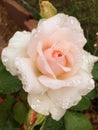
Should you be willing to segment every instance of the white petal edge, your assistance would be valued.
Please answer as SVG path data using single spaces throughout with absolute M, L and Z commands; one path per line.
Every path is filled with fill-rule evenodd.
M 94 83 L 94 79 L 93 81 L 92 76 L 87 73 L 83 72 L 81 76 L 80 85 L 79 83 L 77 87 L 69 86 L 71 87 L 66 87 L 54 90 L 50 89 L 50 91 L 48 91 L 48 95 L 51 99 L 52 101 L 56 103 L 56 105 L 57 105 L 63 108 L 63 109 L 67 109 L 77 104 L 81 99 L 81 97 L 87 94 L 92 90 L 93 90 L 95 86 Z
M 10 71 L 11 74 L 13 75 L 17 75 L 17 72 L 15 68 L 15 63 L 14 63 L 16 58 L 19 57 L 27 57 L 26 51 L 26 47 L 27 47 L 29 40 L 30 42 L 31 33 L 29 32 L 24 31 L 22 32 L 17 31 L 9 41 L 8 47 L 4 48 L 2 52 L 1 57 L 3 63 L 6 67 L 7 70 Z
M 41 83 L 42 84 L 46 87 L 52 89 L 59 89 L 63 87 L 75 87 L 73 88 L 77 87 L 85 81 L 84 74 L 80 72 L 79 74 L 75 75 L 70 78 L 62 79 L 56 79 L 50 78 L 46 76 L 39 76 L 39 78 L 38 78 Z
M 1 57 L 3 63 L 6 67 L 7 70 L 10 71 L 11 74 L 13 75 L 17 75 L 17 71 L 15 67 L 15 61 L 16 57 L 21 56 L 19 57 L 23 57 L 26 56 L 25 51 L 20 49 L 10 48 L 12 47 L 7 47 L 5 48 L 4 48 L 2 52 Z
M 9 41 L 8 47 L 9 45 L 9 47 L 18 48 L 25 48 L 27 45 L 29 41 L 31 36 L 31 32 L 23 31 L 22 32 L 18 31 L 17 31 Z M 33 31 L 32 30 L 32 32 L 33 32 Z
M 35 93 L 39 94 L 37 93 L 44 93 L 45 92 L 47 88 L 43 88 L 45 87 L 41 84 L 39 82 L 37 79 L 38 73 L 36 72 L 35 71 L 32 64 L 32 60 L 31 62 L 29 58 L 17 58 L 15 61 L 15 66 L 17 70 L 18 76 L 22 82 L 23 84 L 23 88 L 26 92 L 31 93 L 37 94 Z
M 77 88 L 63 88 L 56 90 L 52 90 L 48 91 L 48 95 L 53 102 L 55 102 L 55 104 L 63 109 L 65 109 L 65 110 L 77 104 L 81 99 L 81 97 L 78 92 Z
M 84 31 L 82 29 L 79 22 L 75 17 L 66 15 L 63 13 L 58 13 L 58 14 L 50 18 L 46 19 L 41 19 L 41 21 L 39 21 L 38 27 L 39 28 L 37 29 L 42 31 L 43 28 L 43 32 L 47 35 L 48 34 L 50 34 L 57 30 L 57 28 L 67 27 L 65 26 L 72 28 L 74 30 L 76 30 L 82 32 Z
M 60 13 L 50 18 L 42 20 L 44 19 L 41 19 L 41 21 L 39 21 L 37 30 L 42 33 L 44 33 L 44 35 L 49 35 L 55 32 L 58 28 L 63 27 L 63 26 L 66 21 L 68 17 L 69 16 L 62 13 Z
M 89 73 L 91 73 L 92 70 L 95 62 L 98 61 L 98 57 L 92 55 L 88 52 L 84 50 L 82 52 L 82 63 L 81 61 L 82 65 L 81 63 L 81 68 L 85 71 Z
M 28 102 L 32 109 L 36 110 L 35 111 L 44 115 L 49 115 L 50 113 L 53 119 L 58 121 L 64 114 L 64 113 L 67 111 L 55 105 L 55 103 L 51 102 L 51 101 L 46 94 L 42 95 L 38 95 L 28 94 Z

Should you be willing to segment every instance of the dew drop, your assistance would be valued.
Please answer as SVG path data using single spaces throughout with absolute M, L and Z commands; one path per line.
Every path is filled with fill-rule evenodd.
M 38 98 L 36 102 L 39 103 L 40 103 L 40 100 Z
M 38 33 L 40 33 L 40 30 L 38 30 Z
M 9 60 L 7 56 L 3 56 L 2 60 L 3 58 L 3 62 L 5 65 L 7 61 L 8 63 L 8 59 Z

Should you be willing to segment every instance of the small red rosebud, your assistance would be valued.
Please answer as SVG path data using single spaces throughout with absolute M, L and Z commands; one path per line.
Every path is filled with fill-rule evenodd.
M 29 124 L 32 125 L 34 124 L 37 118 L 38 113 L 34 111 L 33 111 L 29 114 L 31 114 L 30 117 Z
M 23 123 L 21 126 L 21 130 L 26 130 L 25 127 L 25 125 Z
M 23 130 L 27 130 L 29 129 L 32 130 L 30 129 L 35 130 L 33 128 L 38 125 L 39 125 L 44 121 L 46 117 L 44 115 L 40 114 L 35 111 L 31 109 L 30 109 L 28 113 L 26 123 L 25 121 L 24 127 L 25 129 Z
M 0 104 L 2 104 L 3 100 L 0 96 Z

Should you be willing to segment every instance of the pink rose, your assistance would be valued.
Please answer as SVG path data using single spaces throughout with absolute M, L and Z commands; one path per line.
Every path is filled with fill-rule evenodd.
M 98 61 L 98 58 L 83 50 L 86 40 L 84 36 L 83 31 L 78 20 L 74 17 L 63 14 L 58 14 L 48 19 L 43 19 L 38 22 L 38 27 L 30 32 L 22 31 L 24 32 L 16 32 L 9 42 L 8 47 L 5 48 L 2 53 L 2 60 L 8 71 L 10 71 L 12 75 L 18 75 L 19 79 L 23 82 L 23 88 L 28 94 L 28 102 L 32 109 L 33 109 L 39 113 L 46 115 L 50 115 L 48 114 L 51 113 L 53 119 L 58 120 L 63 116 L 67 109 L 77 104 L 81 100 L 82 96 L 87 94 L 89 92 L 94 88 L 94 81 L 92 78 L 91 72 L 93 67 L 94 62 Z

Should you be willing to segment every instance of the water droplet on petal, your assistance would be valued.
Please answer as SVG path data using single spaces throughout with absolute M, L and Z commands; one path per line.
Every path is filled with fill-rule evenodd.
M 3 56 L 2 60 L 3 58 L 3 62 L 5 65 L 7 61 L 8 63 L 8 59 L 9 60 L 7 56 Z
M 38 30 L 38 33 L 40 33 L 40 30 Z

